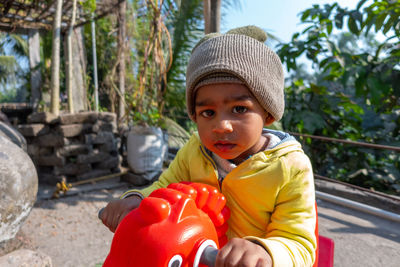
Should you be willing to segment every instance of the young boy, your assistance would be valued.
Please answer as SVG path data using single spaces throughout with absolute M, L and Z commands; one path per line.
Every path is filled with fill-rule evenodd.
M 265 32 L 254 26 L 249 26 L 232 30 L 226 34 L 207 34 L 194 48 L 187 69 L 187 82 L 186 95 L 188 114 L 197 125 L 198 130 L 178 153 L 168 169 L 148 189 L 127 191 L 119 200 L 110 202 L 102 214 L 102 221 L 113 232 L 124 216 L 139 205 L 140 201 L 154 190 L 175 182 L 186 181 L 205 183 L 216 187 L 225 195 L 231 214 L 227 236 L 231 239 L 218 253 L 216 266 L 311 266 L 315 258 L 316 241 L 315 230 L 316 225 L 315 196 L 312 167 L 308 158 L 301 149 L 301 145 L 290 135 L 283 132 L 263 129 L 273 122 L 281 119 L 284 111 L 284 79 L 282 65 L 278 56 L 264 44 L 266 37 Z

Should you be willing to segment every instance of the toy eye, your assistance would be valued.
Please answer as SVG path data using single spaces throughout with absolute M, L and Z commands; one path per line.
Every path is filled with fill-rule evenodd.
M 216 243 L 212 240 L 208 239 L 201 243 L 196 253 L 193 264 L 193 267 L 199 267 L 200 264 L 204 264 L 206 262 L 201 262 L 201 259 L 203 254 L 208 247 L 210 247 L 215 248 L 216 252 L 217 247 Z M 214 263 L 216 254 L 213 256 L 211 256 L 212 259 L 213 257 L 212 263 Z M 208 264 L 208 260 L 207 258 L 207 262 Z M 208 266 L 212 266 L 214 265 L 210 265 Z M 209 258 L 211 258 L 210 257 L 206 257 Z
M 170 260 L 168 264 L 168 267 L 180 267 L 182 264 L 183 260 L 181 256 L 180 255 L 177 255 L 173 256 Z

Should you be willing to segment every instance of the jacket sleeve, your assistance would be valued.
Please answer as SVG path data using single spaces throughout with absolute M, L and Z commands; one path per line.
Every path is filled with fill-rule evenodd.
M 286 178 L 280 189 L 276 199 L 275 209 L 271 215 L 271 219 L 267 227 L 265 238 L 250 236 L 244 238 L 262 245 L 268 251 L 272 258 L 275 266 L 312 266 L 315 259 L 316 239 L 315 231 L 317 221 L 315 195 L 312 167 L 308 157 L 304 154 L 295 153 L 289 158 L 281 158 L 281 163 L 284 164 L 287 171 L 284 175 Z
M 145 188 L 140 190 L 138 189 L 134 189 L 127 191 L 121 195 L 121 199 L 133 193 L 137 194 L 138 193 L 143 197 L 141 198 L 147 197 L 152 192 L 157 189 L 166 187 L 172 183 L 176 183 L 189 180 L 189 166 L 187 158 L 193 142 L 193 136 L 178 152 L 176 156 L 169 166 L 161 175 L 158 180 L 151 185 Z

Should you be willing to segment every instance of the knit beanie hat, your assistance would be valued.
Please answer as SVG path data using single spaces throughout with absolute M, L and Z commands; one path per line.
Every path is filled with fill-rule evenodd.
M 284 77 L 282 65 L 279 56 L 264 44 L 267 37 L 266 33 L 261 29 L 255 26 L 247 26 L 230 30 L 226 34 L 212 33 L 205 36 L 197 43 L 193 50 L 187 67 L 186 78 L 186 100 L 189 117 L 194 121 L 195 98 L 196 90 L 200 87 L 206 85 L 220 83 L 237 83 L 245 85 L 251 92 L 265 110 L 275 118 L 276 122 L 280 120 L 284 111 Z

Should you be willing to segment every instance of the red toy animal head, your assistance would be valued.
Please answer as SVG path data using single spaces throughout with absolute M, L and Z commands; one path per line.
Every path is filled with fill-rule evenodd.
M 122 220 L 115 233 L 109 254 L 103 266 L 138 266 L 161 267 L 200 266 L 199 262 L 201 254 L 207 246 L 222 247 L 226 242 L 227 219 L 229 218 L 229 209 L 225 206 L 226 202 L 225 197 L 212 186 L 196 183 L 181 183 L 170 185 L 166 188 L 156 190 L 141 202 L 140 206 L 131 212 Z

